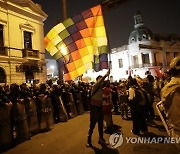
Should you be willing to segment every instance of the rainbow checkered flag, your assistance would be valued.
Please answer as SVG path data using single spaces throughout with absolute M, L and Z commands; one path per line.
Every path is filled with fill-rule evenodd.
M 86 72 L 89 69 L 93 69 L 97 71 L 108 68 L 108 61 L 107 54 L 108 50 L 107 43 L 107 39 L 102 12 L 101 5 L 98 5 L 85 11 L 80 14 L 73 17 L 74 18 L 69 18 L 52 28 L 44 39 L 45 45 L 46 50 L 57 60 L 64 73 L 64 77 L 65 81 L 74 79 Z

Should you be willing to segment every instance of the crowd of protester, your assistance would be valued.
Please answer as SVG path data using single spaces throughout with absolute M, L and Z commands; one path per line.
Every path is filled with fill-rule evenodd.
M 30 85 L 25 83 L 21 84 L 22 85 L 15 84 L 0 86 L 0 133 L 2 134 L 0 140 L 0 148 L 3 149 L 25 140 L 30 139 L 30 136 L 41 132 L 51 130 L 53 127 L 54 123 L 56 123 L 68 121 L 69 118 L 73 118 L 89 110 L 89 104 L 91 96 L 91 92 L 94 82 L 87 83 L 80 81 L 78 83 L 72 82 L 58 82 L 58 84 L 53 84 L 51 80 L 49 80 L 45 83 L 34 83 Z M 133 77 L 129 76 L 127 80 L 121 80 L 117 82 L 111 82 L 108 80 L 104 81 L 103 86 L 103 107 L 105 124 L 104 125 L 105 130 L 109 131 L 113 131 L 113 121 L 112 114 L 116 114 L 122 116 L 122 120 L 131 119 L 133 123 L 132 133 L 136 135 L 148 132 L 147 122 L 153 120 L 155 116 L 153 105 L 155 96 L 160 100 L 161 94 L 161 89 L 170 82 L 171 78 L 170 72 L 164 72 L 163 77 L 153 77 L 148 70 L 146 73 L 146 78 L 141 78 L 138 76 Z

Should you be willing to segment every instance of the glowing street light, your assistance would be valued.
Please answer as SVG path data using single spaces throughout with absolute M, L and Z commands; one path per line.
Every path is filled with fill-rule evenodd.
M 49 67 L 54 70 L 55 67 L 52 65 Z

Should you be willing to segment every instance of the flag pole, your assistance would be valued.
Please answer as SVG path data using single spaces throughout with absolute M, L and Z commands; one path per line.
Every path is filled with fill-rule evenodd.
M 110 71 L 112 68 L 111 53 L 110 45 L 109 38 L 107 30 L 106 22 L 107 23 L 105 19 L 104 14 L 105 7 L 108 9 L 106 10 L 110 9 L 115 6 L 123 3 L 124 2 L 128 1 L 126 0 L 103 0 L 105 1 L 101 1 L 100 3 L 102 10 L 102 11 L 104 22 L 105 29 L 107 37 L 109 51 L 108 55 L 109 59 L 109 67 Z
M 66 0 L 62 0 L 62 10 L 63 16 L 63 20 L 67 19 L 67 9 Z M 63 73 L 60 67 L 60 65 L 58 65 L 59 75 L 59 79 L 62 83 L 63 79 Z M 57 62 L 58 62 L 58 61 L 57 60 Z
M 107 23 L 105 19 L 103 6 L 107 5 L 106 4 L 105 2 L 105 5 L 102 1 L 100 4 L 101 5 L 103 17 L 105 29 L 107 38 L 108 50 L 108 56 L 109 64 L 108 62 L 110 71 L 112 69 L 111 56 L 111 52 L 110 45 L 109 36 L 107 31 L 107 27 L 106 23 Z M 109 76 L 108 77 L 109 79 Z
M 67 19 L 67 9 L 66 0 L 62 0 L 62 3 L 63 15 L 64 20 Z

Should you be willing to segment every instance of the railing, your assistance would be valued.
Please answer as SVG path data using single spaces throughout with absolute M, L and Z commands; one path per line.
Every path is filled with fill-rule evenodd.
M 7 56 L 7 47 L 2 46 L 4 47 L 2 47 L 1 45 L 0 50 L 0 56 Z
M 23 51 L 23 57 L 30 57 L 35 58 L 39 58 L 39 50 L 25 49 L 21 50 Z
M 140 68 L 140 65 L 138 64 L 134 64 L 136 65 L 132 65 L 132 68 Z
M 140 68 L 147 67 L 158 66 L 162 66 L 162 63 L 155 63 L 157 64 L 153 63 L 148 63 L 150 64 L 146 63 L 148 64 L 145 63 L 144 64 L 140 64 L 132 65 L 132 68 Z
M 140 67 L 151 67 L 155 65 L 152 63 L 145 63 L 140 65 L 142 66 Z
M 23 55 L 22 59 L 23 58 L 27 57 L 28 59 L 28 57 L 31 58 L 39 58 L 39 50 L 27 49 L 21 49 L 10 47 L 8 47 L 0 46 L 0 56 L 8 56 L 8 50 L 20 50 L 22 53 L 22 57 Z
M 29 71 L 41 73 L 43 71 L 43 67 L 42 66 L 37 64 L 35 65 L 30 64 L 26 63 L 28 64 L 22 64 L 18 66 L 16 66 L 16 72 L 24 72 Z

